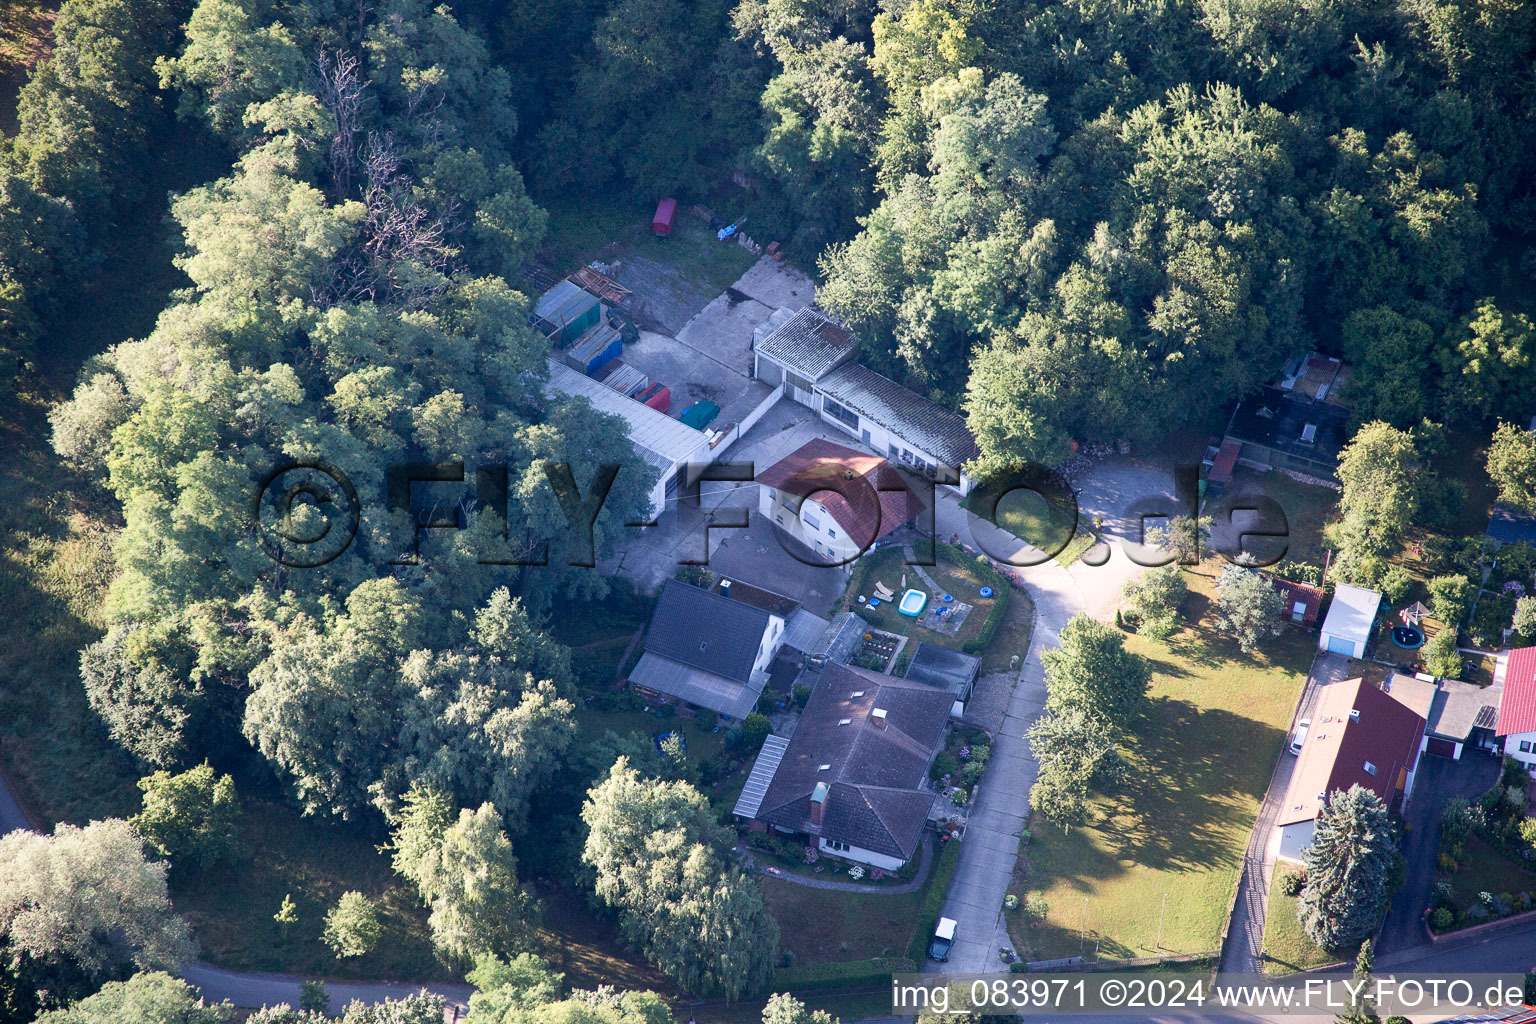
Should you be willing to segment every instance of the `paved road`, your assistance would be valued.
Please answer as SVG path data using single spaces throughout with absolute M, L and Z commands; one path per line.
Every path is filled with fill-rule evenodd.
M 1000 969 L 998 950 L 1009 945 L 1001 911 L 1017 860 L 1028 811 L 1028 794 L 1039 770 L 1023 734 L 1044 709 L 1045 691 L 1041 651 L 1056 644 L 1060 628 L 1083 607 L 1081 592 L 1069 573 L 1055 561 L 1019 570 L 1027 582 L 1037 612 L 1029 649 L 1007 705 L 1003 723 L 993 740 L 988 767 L 972 806 L 955 873 L 940 913 L 957 921 L 956 940 L 946 965 L 926 964 L 932 971 L 975 972 Z M 939 501 L 937 529 L 941 537 L 957 533 L 975 547 L 979 535 L 994 555 L 1024 550 L 1028 545 L 962 510 L 954 496 L 945 493 Z
M 1030 646 L 1007 704 L 1002 726 L 995 736 L 988 767 L 972 807 L 955 874 L 941 913 L 957 921 L 956 941 L 944 969 L 952 973 L 999 970 L 999 948 L 1012 945 L 1002 918 L 1002 903 L 1011 881 L 1028 812 L 1028 793 L 1039 771 L 1024 734 L 1043 711 L 1046 693 L 1041 653 L 1057 644 L 1060 630 L 1081 611 L 1111 617 L 1124 581 L 1142 570 L 1113 545 L 1108 566 L 1075 566 L 1072 572 L 1051 560 L 1018 569 L 1034 602 L 1036 615 Z M 1022 541 L 964 511 L 951 493 L 939 498 L 936 527 L 939 536 L 958 534 L 963 541 L 1006 559 L 1020 553 L 1040 554 Z M 929 961 L 925 969 L 936 972 L 942 967 Z
M 1223 951 L 1221 970 L 1234 973 L 1254 973 L 1262 970 L 1262 947 L 1269 886 L 1272 880 L 1278 839 L 1275 825 L 1297 761 L 1287 747 L 1283 751 L 1270 780 L 1245 853 L 1244 865 Z M 1320 687 L 1343 680 L 1347 674 L 1349 661 L 1340 655 L 1321 652 L 1315 658 L 1287 736 L 1294 730 L 1296 721 L 1311 714 Z
M 1378 958 L 1421 945 L 1426 939 L 1422 917 L 1431 897 L 1437 864 L 1440 831 L 1439 816 L 1447 800 L 1458 795 L 1474 799 L 1489 788 L 1498 777 L 1501 762 L 1495 757 L 1468 747 L 1459 761 L 1427 755 L 1421 758 L 1413 793 L 1405 814 L 1409 828 L 1404 844 L 1407 867 L 1404 883 L 1389 910 L 1377 947 Z

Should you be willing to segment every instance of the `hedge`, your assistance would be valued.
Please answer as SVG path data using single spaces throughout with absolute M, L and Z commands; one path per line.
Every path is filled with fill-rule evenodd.
M 960 840 L 953 838 L 943 844 L 934 870 L 928 882 L 924 897 L 917 916 L 917 925 L 910 948 L 910 959 L 920 965 L 925 962 L 928 943 L 937 924 L 944 901 L 957 866 L 960 852 Z
M 893 973 L 915 973 L 916 967 L 912 959 L 888 957 L 854 961 L 821 963 L 775 969 L 773 979 L 773 991 L 782 992 L 869 987 L 876 985 L 888 986 Z

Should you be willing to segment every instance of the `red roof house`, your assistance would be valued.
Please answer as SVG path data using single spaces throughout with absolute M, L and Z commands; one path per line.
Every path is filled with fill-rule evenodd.
M 1284 621 L 1306 627 L 1312 627 L 1316 625 L 1324 595 L 1323 589 L 1302 583 L 1271 577 L 1271 583 L 1280 594 L 1285 603 L 1281 616 Z
M 1536 646 L 1512 650 L 1508 657 L 1496 731 L 1497 737 L 1536 732 Z
M 759 485 L 820 504 L 861 550 L 925 511 L 926 505 L 908 485 L 903 477 L 885 458 L 851 449 L 821 437 L 810 441 L 758 475 Z
M 1315 820 L 1332 793 L 1358 785 L 1375 792 L 1389 808 L 1400 791 L 1405 802 L 1411 793 L 1426 722 L 1421 715 L 1387 691 L 1358 678 L 1323 686 L 1276 823 L 1281 829 L 1280 857 L 1297 861 L 1311 841 Z

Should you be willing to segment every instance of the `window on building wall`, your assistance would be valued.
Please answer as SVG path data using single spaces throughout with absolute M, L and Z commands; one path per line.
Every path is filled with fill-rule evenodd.
M 832 528 L 828 528 L 827 532 L 829 537 L 836 538 L 837 536 L 836 530 Z
M 802 517 L 807 525 L 814 529 L 820 529 L 819 521 L 807 512 L 802 512 Z
M 772 488 L 768 488 L 768 496 L 772 499 L 776 499 L 777 495 L 776 489 Z
M 857 414 L 830 398 L 824 398 L 823 405 L 823 411 L 829 416 L 855 430 L 859 428 L 859 418 Z
M 790 384 L 802 391 L 809 393 L 814 390 L 814 385 L 812 381 L 798 374 L 787 370 L 785 375 Z
M 1532 741 L 1520 741 L 1519 746 L 1520 752 L 1525 753 L 1531 752 L 1533 746 Z
M 784 518 L 782 514 L 779 514 L 774 516 L 777 523 L 784 524 Z

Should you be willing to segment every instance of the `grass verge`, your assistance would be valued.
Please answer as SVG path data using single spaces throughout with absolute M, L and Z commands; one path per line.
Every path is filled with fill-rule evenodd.
M 1297 915 L 1299 899 L 1284 894 L 1281 890 L 1281 877 L 1288 869 L 1281 866 L 1275 869 L 1268 895 L 1263 941 L 1263 965 L 1265 973 L 1271 975 L 1283 975 L 1317 968 L 1346 959 L 1352 959 L 1357 950 L 1344 954 L 1334 955 L 1315 944 L 1307 934 Z

